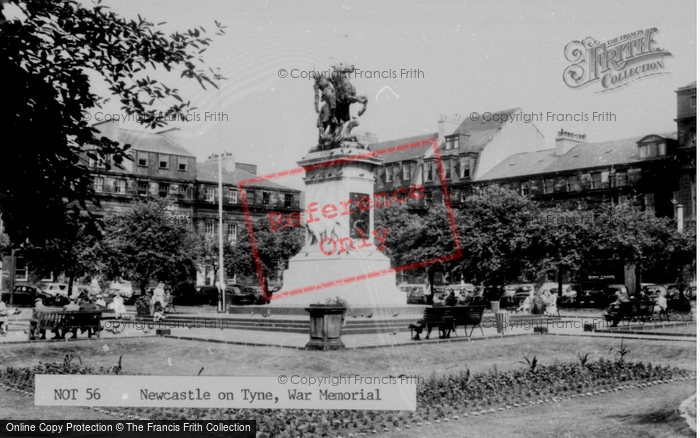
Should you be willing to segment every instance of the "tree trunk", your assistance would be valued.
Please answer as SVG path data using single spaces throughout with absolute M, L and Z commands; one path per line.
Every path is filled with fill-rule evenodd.
M 558 293 L 560 303 L 563 296 L 563 284 L 564 268 L 561 266 L 559 266 L 558 271 Z

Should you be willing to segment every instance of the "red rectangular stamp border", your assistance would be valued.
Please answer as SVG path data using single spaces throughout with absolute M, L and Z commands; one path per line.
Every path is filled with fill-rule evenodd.
M 321 163 L 300 167 L 247 179 L 240 181 L 238 185 L 250 240 L 258 279 L 264 298 L 281 299 L 338 285 L 351 283 L 393 273 L 400 272 L 447 262 L 461 258 L 462 251 L 448 189 L 438 143 L 435 139 L 431 139 L 398 145 L 375 151 L 370 151 L 350 157 L 344 157 Z M 248 205 L 245 187 L 252 184 L 298 174 L 315 169 L 328 167 L 369 157 L 376 157 L 384 154 L 411 149 L 431 143 L 437 165 L 437 172 L 440 178 L 442 192 L 448 216 L 455 249 L 453 253 L 423 261 L 349 277 L 299 288 L 270 296 L 265 286 L 260 258 L 254 234 L 253 221 Z

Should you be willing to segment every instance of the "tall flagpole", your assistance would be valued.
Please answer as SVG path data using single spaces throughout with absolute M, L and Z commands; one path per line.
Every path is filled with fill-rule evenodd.
M 221 297 L 219 305 L 219 312 L 226 312 L 226 302 L 224 276 L 224 257 L 223 222 L 223 183 L 222 178 L 223 156 L 223 146 L 221 126 L 221 120 L 218 124 L 219 158 L 219 184 L 218 191 L 219 213 L 219 293 Z M 218 89 L 219 111 L 222 115 L 221 88 Z

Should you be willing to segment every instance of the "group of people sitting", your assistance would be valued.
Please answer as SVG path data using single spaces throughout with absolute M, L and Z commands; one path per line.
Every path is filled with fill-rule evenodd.
M 536 313 L 537 314 L 542 314 L 550 316 L 554 316 L 558 314 L 557 303 L 558 295 L 546 289 L 542 291 L 538 292 L 531 290 L 529 295 L 521 302 L 515 313 L 522 312 L 530 314 Z
M 157 287 L 153 290 L 153 294 L 148 294 L 144 296 L 136 302 L 137 312 L 138 315 L 148 315 L 153 316 L 155 323 L 165 318 L 166 310 L 171 299 L 164 289 L 164 283 L 159 283 Z
M 629 297 L 624 293 L 618 291 L 616 294 L 616 298 L 603 313 L 603 317 L 606 321 L 610 321 L 612 327 L 617 327 L 623 316 L 620 310 L 621 306 L 625 303 L 629 303 L 630 301 Z M 657 315 L 662 314 L 668 311 L 668 302 L 666 297 L 666 293 L 660 290 L 657 290 L 658 296 L 654 303 L 653 313 Z M 638 299 L 651 301 L 651 298 L 642 293 Z
M 121 319 L 126 312 L 124 302 L 122 297 L 118 295 L 114 296 L 108 305 L 102 296 L 90 296 L 86 293 L 82 293 L 76 298 L 72 298 L 69 303 L 62 307 L 64 311 L 74 311 L 113 310 L 117 319 Z M 39 339 L 46 339 L 46 335 L 45 330 L 38 330 L 38 316 L 41 312 L 50 309 L 44 305 L 42 298 L 36 298 L 35 305 L 30 322 L 30 335 L 33 340 L 39 335 Z M 54 338 L 64 338 L 68 332 L 72 333 L 72 338 L 77 337 L 78 328 L 74 328 L 69 331 L 65 331 L 61 333 L 58 329 L 53 329 Z M 91 335 L 96 334 L 96 329 L 81 329 L 81 334 L 87 332 Z

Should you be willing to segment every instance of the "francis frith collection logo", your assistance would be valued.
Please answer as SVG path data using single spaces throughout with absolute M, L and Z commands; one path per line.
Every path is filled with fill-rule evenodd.
M 636 80 L 660 74 L 667 74 L 664 57 L 673 56 L 670 52 L 657 46 L 654 35 L 658 30 L 656 27 L 632 32 L 601 43 L 590 36 L 580 41 L 571 41 L 565 48 L 565 56 L 568 61 L 573 63 L 565 69 L 563 77 L 565 84 L 572 88 L 580 88 L 594 83 L 599 82 L 603 89 L 595 93 L 607 92 L 618 89 L 627 85 Z

